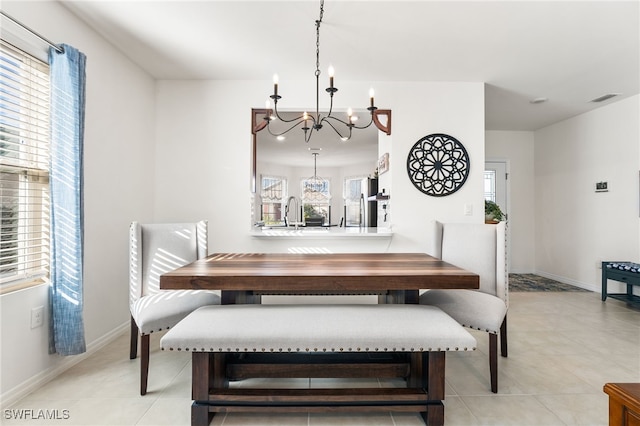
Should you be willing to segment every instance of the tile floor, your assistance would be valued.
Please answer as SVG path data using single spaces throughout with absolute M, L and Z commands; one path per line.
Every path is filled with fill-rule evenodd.
M 602 303 L 598 294 L 569 292 L 541 293 L 512 293 L 509 314 L 509 358 L 499 358 L 499 394 L 489 392 L 488 337 L 482 332 L 473 332 L 478 341 L 478 350 L 470 353 L 450 353 L 447 357 L 445 415 L 445 425 L 608 425 L 608 399 L 601 389 L 606 382 L 640 382 L 640 311 L 628 308 L 620 301 L 612 300 Z M 122 335 L 117 340 L 9 408 L 28 410 L 56 410 L 63 419 L 50 421 L 7 419 L 3 409 L 2 424 L 56 425 L 188 425 L 190 421 L 190 354 L 158 351 L 160 336 L 153 336 L 149 388 L 149 393 L 142 398 L 138 393 L 139 361 L 128 360 L 128 335 Z M 212 425 L 380 425 L 399 426 L 424 424 L 417 415 L 353 413 L 349 415 L 323 414 L 266 415 L 222 414 L 214 418 Z M 278 382 L 280 386 L 310 386 L 308 378 Z M 311 380 L 312 387 L 328 385 L 328 380 Z M 255 380 L 237 383 L 241 386 L 255 385 Z M 360 381 L 349 386 L 372 384 Z

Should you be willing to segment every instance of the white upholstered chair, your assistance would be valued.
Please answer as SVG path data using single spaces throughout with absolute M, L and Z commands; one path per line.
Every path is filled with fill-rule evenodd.
M 497 355 L 498 334 L 500 335 L 501 353 L 503 357 L 507 357 L 507 321 L 508 299 L 508 280 L 506 260 L 506 222 L 495 224 L 447 223 L 435 222 L 433 231 L 434 239 L 434 256 L 454 265 L 478 274 L 480 278 L 480 288 L 476 290 L 428 290 L 420 295 L 420 303 L 439 307 L 463 326 L 488 332 L 489 338 L 491 391 L 497 393 L 498 384 Z
M 198 290 L 159 290 L 159 276 L 208 255 L 208 229 L 206 220 L 195 223 L 143 224 L 134 221 L 130 226 L 129 278 L 130 288 L 131 335 L 130 350 L 130 359 L 135 359 L 137 355 L 138 334 L 141 338 L 141 370 L 140 393 L 145 396 L 147 389 L 149 362 L 149 349 L 150 333 L 168 329 L 172 327 L 194 310 L 205 305 L 220 304 L 220 297 L 217 292 Z

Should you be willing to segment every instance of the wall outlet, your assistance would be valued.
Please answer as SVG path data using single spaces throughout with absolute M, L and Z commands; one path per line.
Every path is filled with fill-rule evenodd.
M 31 329 L 32 329 L 43 326 L 44 324 L 44 308 L 43 306 L 39 306 L 31 309 Z
M 464 207 L 464 215 L 467 216 L 472 216 L 473 214 L 473 205 L 471 204 L 465 204 Z

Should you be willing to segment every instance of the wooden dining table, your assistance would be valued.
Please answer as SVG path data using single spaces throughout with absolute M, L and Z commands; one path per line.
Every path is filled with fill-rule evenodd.
M 162 275 L 160 281 L 160 289 L 204 289 L 222 291 L 222 304 L 259 302 L 262 294 L 378 294 L 382 303 L 418 303 L 418 292 L 423 289 L 476 289 L 480 286 L 478 275 L 423 253 L 217 253 Z
M 419 291 L 423 289 L 477 289 L 480 276 L 422 253 L 217 253 L 160 276 L 160 289 L 194 289 L 221 290 L 222 304 L 261 303 L 261 295 L 378 295 L 378 303 L 418 303 Z M 213 388 L 202 391 L 204 400 L 220 398 L 229 382 L 251 378 L 346 378 L 355 379 L 400 377 L 406 379 L 407 389 L 385 390 L 385 402 L 373 403 L 367 409 L 403 411 L 419 410 L 427 423 L 442 424 L 444 420 L 444 352 L 378 353 L 302 353 L 249 353 L 209 354 L 203 365 L 216 365 L 207 370 L 208 382 Z M 265 401 L 284 397 L 278 393 L 286 392 L 289 399 L 317 397 L 325 403 L 306 409 L 321 410 L 349 410 L 363 402 L 347 402 L 345 406 L 337 407 L 332 401 L 353 398 L 371 398 L 381 392 L 378 388 L 350 390 L 343 389 L 297 390 L 263 389 L 255 390 L 242 388 L 234 398 L 255 398 L 251 392 L 265 393 Z M 301 410 L 298 406 L 284 407 L 276 403 L 253 407 L 226 406 L 219 408 L 193 401 L 200 416 L 203 424 L 208 424 L 214 410 Z M 395 392 L 416 392 L 422 398 L 430 398 L 426 405 L 397 406 Z M 199 381 L 194 378 L 194 395 L 199 394 Z M 346 398 L 343 392 L 351 392 L 362 396 Z M 194 377 L 201 378 L 202 372 L 196 368 L 193 372 Z M 244 326 L 237 323 L 228 326 Z

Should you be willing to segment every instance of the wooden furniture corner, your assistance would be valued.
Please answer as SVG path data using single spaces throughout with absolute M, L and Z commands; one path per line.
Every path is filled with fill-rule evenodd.
M 640 426 L 640 383 L 608 383 L 604 385 L 604 392 L 609 395 L 609 425 L 622 426 Z

